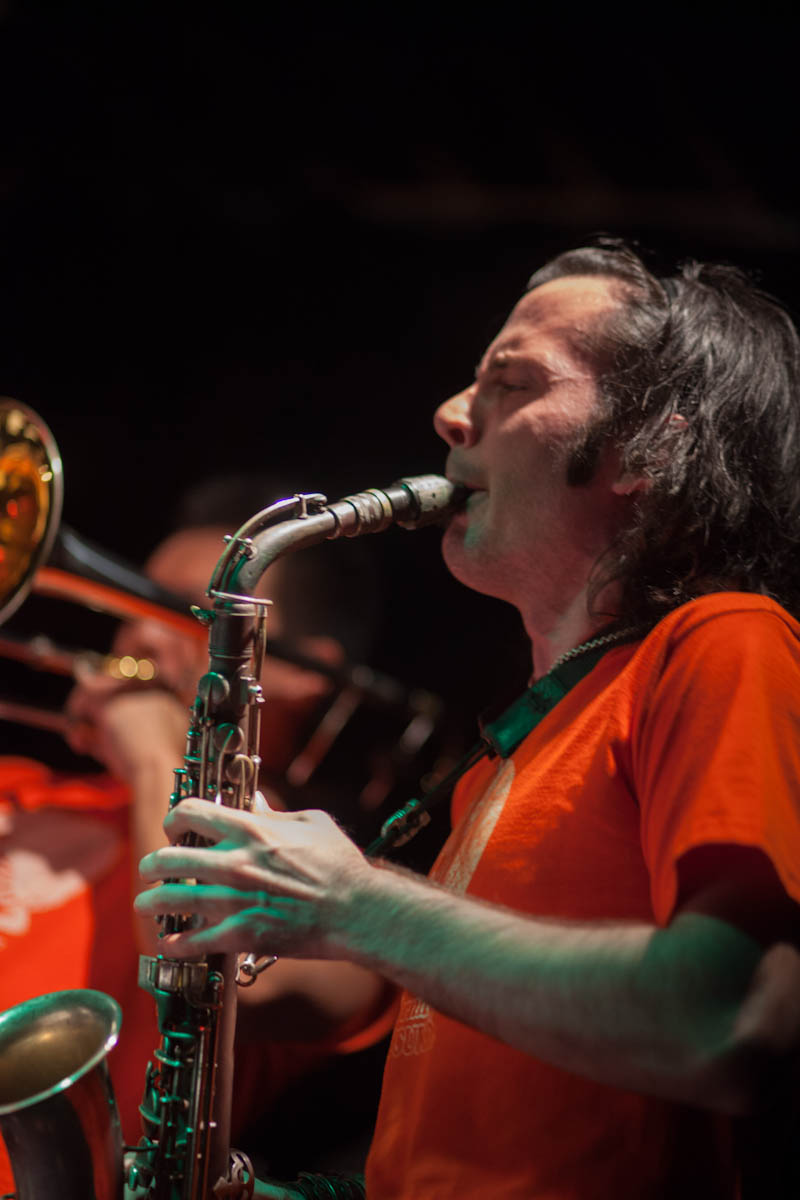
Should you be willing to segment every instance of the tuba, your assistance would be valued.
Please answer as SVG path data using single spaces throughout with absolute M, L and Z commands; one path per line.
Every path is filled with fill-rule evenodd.
M 381 532 L 394 525 L 413 530 L 439 521 L 458 506 L 462 491 L 438 475 L 424 475 L 349 496 L 331 505 L 322 494 L 305 494 L 279 501 L 253 516 L 229 539 L 209 581 L 207 607 L 193 607 L 193 616 L 207 632 L 209 660 L 192 705 L 183 764 L 176 768 L 170 808 L 191 794 L 249 811 L 257 800 L 259 731 L 263 698 L 259 681 L 267 640 L 267 615 L 270 602 L 255 595 L 261 576 L 279 557 L 326 540 Z M 142 1138 L 125 1163 L 124 1182 L 136 1196 L 152 1200 L 236 1200 L 254 1195 L 251 1164 L 229 1146 L 237 985 L 246 987 L 274 958 L 215 956 L 191 963 L 157 954 L 140 958 L 139 982 L 156 1003 L 160 1040 L 146 1073 L 142 1106 Z M 16 608 L 41 572 L 54 553 L 86 559 L 97 553 L 75 538 L 59 539 L 57 527 L 61 504 L 61 464 L 51 435 L 37 415 L 12 400 L 0 405 L 0 542 L 4 548 L 0 564 L 0 620 Z M 45 1086 L 63 1095 L 100 1062 L 116 1038 L 116 1032 L 84 1048 L 80 1059 Z M 36 1134 L 22 1130 L 31 1100 L 15 1100 L 15 1135 L 6 1138 L 15 1175 L 21 1176 Z M 119 1155 L 111 1154 L 97 1200 L 119 1200 L 124 1185 Z M 23 1045 L 39 1005 L 53 1000 L 49 996 L 14 1009 L 13 1025 Z M 143 604 L 160 604 L 165 593 L 154 587 L 134 590 Z M 18 1200 L 43 1200 L 53 1192 L 33 1183 Z M 187 918 L 172 916 L 164 921 L 165 934 L 185 928 Z M 76 1152 L 86 1158 L 85 1144 L 73 1138 Z M 109 1104 L 106 1118 L 111 1129 L 116 1119 Z M 6 1111 L 0 1092 L 0 1117 Z

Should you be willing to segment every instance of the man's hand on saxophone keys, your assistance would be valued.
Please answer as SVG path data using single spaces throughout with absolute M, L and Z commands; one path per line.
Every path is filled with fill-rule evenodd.
M 168 882 L 142 893 L 135 902 L 139 914 L 192 913 L 197 917 L 196 927 L 162 940 L 162 949 L 175 957 L 193 957 L 210 953 L 248 951 L 287 957 L 339 958 L 348 956 L 339 936 L 349 923 L 346 914 L 359 887 L 355 886 L 375 869 L 328 814 L 320 811 L 249 813 L 190 797 L 171 810 L 163 826 L 172 842 L 191 832 L 213 844 L 197 847 L 172 844 L 147 855 L 140 864 L 141 879 L 154 884 L 163 879 L 196 880 L 192 883 Z

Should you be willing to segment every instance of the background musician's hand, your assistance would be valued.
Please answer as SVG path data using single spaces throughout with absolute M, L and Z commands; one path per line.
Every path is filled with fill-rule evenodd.
M 215 844 L 203 847 L 169 846 L 146 857 L 140 865 L 140 877 L 149 882 L 172 878 L 198 880 L 196 884 L 167 883 L 144 893 L 137 900 L 137 910 L 143 914 L 195 912 L 203 926 L 178 935 L 162 948 L 175 955 L 228 951 L 255 951 L 293 957 L 336 958 L 342 950 L 338 942 L 338 919 L 346 911 L 355 884 L 374 869 L 328 814 L 317 811 L 250 814 L 194 798 L 184 801 L 170 813 L 164 825 L 171 840 L 191 831 Z
M 71 724 L 68 740 L 74 751 L 92 755 L 119 778 L 130 781 L 146 762 L 166 756 L 173 767 L 182 761 L 188 717 L 186 705 L 174 695 L 159 688 L 133 689 L 110 678 L 95 676 L 86 678 L 74 688 L 67 701 L 66 712 Z M 166 807 L 166 797 L 162 792 L 162 814 Z
M 148 686 L 87 672 L 82 674 L 69 696 L 64 709 L 72 727 L 66 738 L 72 749 L 95 758 L 121 779 L 134 784 L 137 772 L 144 770 L 152 774 L 152 761 L 169 762 L 170 768 L 165 776 L 167 791 L 160 787 L 163 814 L 171 785 L 171 769 L 180 764 L 184 752 L 189 706 L 194 698 L 196 682 L 205 668 L 208 654 L 204 645 L 152 620 L 145 619 L 121 625 L 114 639 L 111 652 L 120 657 L 127 656 L 152 662 L 156 672 L 156 686 Z

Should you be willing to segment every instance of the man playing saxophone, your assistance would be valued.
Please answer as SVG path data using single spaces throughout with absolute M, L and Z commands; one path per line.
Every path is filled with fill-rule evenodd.
M 200 625 L 195 639 L 152 617 L 123 624 L 115 638 L 115 652 L 156 664 L 156 684 L 148 687 L 86 673 L 66 704 L 72 749 L 95 758 L 108 772 L 89 775 L 54 773 L 42 761 L 1 759 L 0 936 L 0 1010 L 46 992 L 88 986 L 112 995 L 124 1009 L 120 1041 L 108 1059 L 125 1139 L 134 1144 L 142 1133 L 139 1112 L 147 1063 L 159 1041 L 154 999 L 138 986 L 138 950 L 152 954 L 158 947 L 157 928 L 151 920 L 130 921 L 132 896 L 141 886 L 136 868 L 141 856 L 164 844 L 163 821 L 175 772 L 185 748 L 188 707 L 207 659 L 206 638 Z M 241 1044 L 233 1125 L 238 1131 L 270 1109 L 288 1085 L 334 1058 L 345 1074 L 353 1052 L 380 1041 L 389 1027 L 384 988 L 372 973 L 345 963 L 321 972 L 320 965 L 289 961 L 242 992 L 239 1027 Z M 149 556 L 144 573 L 190 604 L 201 602 L 226 534 L 272 494 L 269 480 L 219 478 L 187 494 L 176 517 L 178 526 Z M 330 682 L 324 675 L 269 657 L 261 679 L 270 712 L 261 745 L 265 769 L 262 789 L 280 788 L 285 767 L 321 705 L 330 703 Z M 315 585 L 311 600 L 304 597 L 309 568 L 299 573 L 279 563 L 264 583 L 277 598 L 275 626 L 312 660 L 331 663 L 342 660 L 343 646 L 328 634 L 314 636 L 312 627 L 331 612 L 325 600 L 336 588 L 316 561 L 309 569 Z M 369 1090 L 365 1056 L 356 1054 L 364 1093 L 350 1107 L 356 1125 L 338 1152 L 359 1162 L 374 1114 L 379 1074 Z M 12 1191 L 13 1181 L 0 1138 L 0 1195 Z M 367 598 L 370 590 L 367 569 L 360 559 L 354 577 Z M 369 602 L 349 606 L 368 618 Z M 291 1161 L 289 1145 L 271 1149 Z M 348 650 L 355 655 L 364 643 L 348 640 Z M 336 629 L 348 639 L 349 625 Z M 302 990 L 302 1004 L 292 1002 Z
M 190 797 L 176 806 L 165 823 L 171 841 L 192 831 L 211 845 L 165 847 L 143 859 L 145 881 L 172 880 L 139 896 L 139 913 L 194 912 L 197 925 L 170 938 L 167 954 L 181 956 L 242 950 L 350 962 L 379 973 L 403 989 L 365 1181 L 369 1200 L 475 1197 L 576 1200 L 737 1195 L 733 1118 L 755 1105 L 775 1063 L 777 1033 L 768 994 L 776 961 L 794 963 L 800 895 L 800 568 L 796 534 L 800 524 L 800 343 L 786 313 L 731 268 L 689 263 L 670 275 L 656 275 L 624 244 L 604 242 L 562 254 L 539 270 L 477 367 L 474 381 L 439 407 L 434 424 L 447 446 L 447 476 L 471 492 L 443 535 L 444 561 L 463 584 L 517 606 L 532 644 L 532 681 L 528 733 L 492 743 L 495 755 L 473 767 L 455 790 L 453 831 L 427 880 L 364 857 L 327 814 L 316 812 L 248 814 Z M 263 1194 L 309 1195 L 302 1183 Z

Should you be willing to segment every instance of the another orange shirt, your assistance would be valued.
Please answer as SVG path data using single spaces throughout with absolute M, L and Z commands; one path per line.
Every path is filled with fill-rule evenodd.
M 0 1012 L 45 993 L 77 988 L 94 988 L 115 998 L 123 1010 L 120 1041 L 109 1053 L 108 1062 L 126 1144 L 138 1144 L 142 1131 L 138 1108 L 144 1096 L 146 1067 L 160 1041 L 154 998 L 138 986 L 139 958 L 132 901 L 136 878 L 130 830 L 130 792 L 123 783 L 105 775 L 86 778 L 56 775 L 46 765 L 22 758 L 0 757 Z M 270 1043 L 268 1039 L 238 1044 L 232 1120 L 234 1138 L 267 1107 L 278 1103 L 282 1090 L 333 1055 L 347 1055 L 374 1044 L 390 1032 L 394 1009 L 388 1004 L 366 1028 L 346 1036 L 339 1031 L 317 1044 Z M 11 1171 L 0 1136 L 0 1196 L 13 1190 Z
M 537 916 L 583 921 L 640 920 L 666 925 L 675 907 L 678 859 L 691 848 L 715 842 L 757 847 L 768 855 L 790 895 L 800 901 L 800 626 L 777 604 L 754 594 L 721 593 L 700 598 L 668 615 L 641 644 L 612 648 L 505 761 L 483 761 L 461 782 L 454 798 L 454 829 L 431 874 L 452 888 Z M 548 1065 L 444 1016 L 410 995 L 404 996 L 388 1059 L 376 1133 L 367 1168 L 368 1200 L 585 1200 L 732 1197 L 735 1190 L 727 1124 L 712 1114 L 598 1084 Z
M 132 903 L 134 877 L 129 826 L 129 789 L 106 775 L 88 778 L 60 777 L 43 765 L 26 759 L 0 758 L 0 1011 L 47 992 L 76 988 L 93 988 L 111 995 L 122 1006 L 123 1018 L 119 1044 L 109 1053 L 108 1062 L 125 1138 L 136 1142 L 140 1133 L 138 1106 L 143 1097 L 146 1066 L 159 1039 L 154 1000 L 137 985 L 138 960 Z M 12 1189 L 10 1171 L 0 1139 L 0 1195 Z

